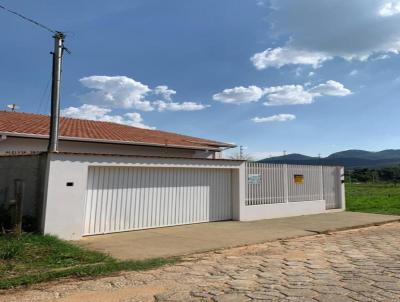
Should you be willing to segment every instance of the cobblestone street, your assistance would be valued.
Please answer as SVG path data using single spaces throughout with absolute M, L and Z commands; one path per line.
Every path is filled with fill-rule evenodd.
M 62 281 L 36 286 L 26 290 L 4 293 L 0 297 L 0 302 L 23 301 L 118 301 L 122 302 L 145 301 L 216 301 L 220 302 L 235 301 L 316 301 L 324 302 L 359 301 L 400 301 L 400 222 L 385 225 L 324 235 L 318 235 L 268 243 L 191 256 L 179 264 L 145 272 L 128 272 L 109 277 L 92 280 L 78 280 Z

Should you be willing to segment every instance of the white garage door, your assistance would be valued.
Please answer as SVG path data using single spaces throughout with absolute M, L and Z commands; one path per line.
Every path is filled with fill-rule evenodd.
M 89 169 L 85 216 L 85 226 L 84 235 L 100 234 L 175 225 L 224 220 L 232 219 L 231 194 L 231 171 L 227 169 L 218 169 L 166 168 L 101 167 L 90 167 Z

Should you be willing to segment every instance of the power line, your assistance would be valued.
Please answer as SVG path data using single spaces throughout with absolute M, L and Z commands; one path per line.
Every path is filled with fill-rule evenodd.
M 39 104 L 37 111 L 37 113 L 41 113 L 42 106 L 44 102 L 46 96 L 48 96 L 48 90 L 50 85 L 51 79 L 52 78 L 49 78 L 44 90 L 40 99 Z
M 55 33 L 58 32 L 36 21 L 21 14 L 6 7 L 0 4 L 0 8 L 23 19 L 36 25 L 52 33 Z

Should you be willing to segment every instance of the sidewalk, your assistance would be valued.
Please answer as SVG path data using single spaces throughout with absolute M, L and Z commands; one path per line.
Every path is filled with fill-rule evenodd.
M 176 256 L 212 250 L 259 243 L 276 240 L 304 236 L 333 231 L 385 223 L 393 221 L 400 221 L 400 216 L 384 215 L 350 212 L 333 213 L 265 220 L 246 222 L 230 221 L 187 225 L 162 228 L 127 232 L 87 237 L 77 243 L 90 249 L 106 252 L 119 259 L 142 259 L 160 257 Z

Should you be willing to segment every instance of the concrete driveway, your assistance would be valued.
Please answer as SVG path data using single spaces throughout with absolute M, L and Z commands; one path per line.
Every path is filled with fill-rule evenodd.
M 285 239 L 332 231 L 379 224 L 400 220 L 400 216 L 396 216 L 350 212 L 331 213 L 278 219 L 245 222 L 232 221 L 196 224 L 136 231 L 86 237 L 78 242 L 78 244 L 90 249 L 106 252 L 116 258 L 124 260 L 129 259 L 144 259 L 158 257 L 180 256 L 200 252 L 266 242 L 281 239 Z

